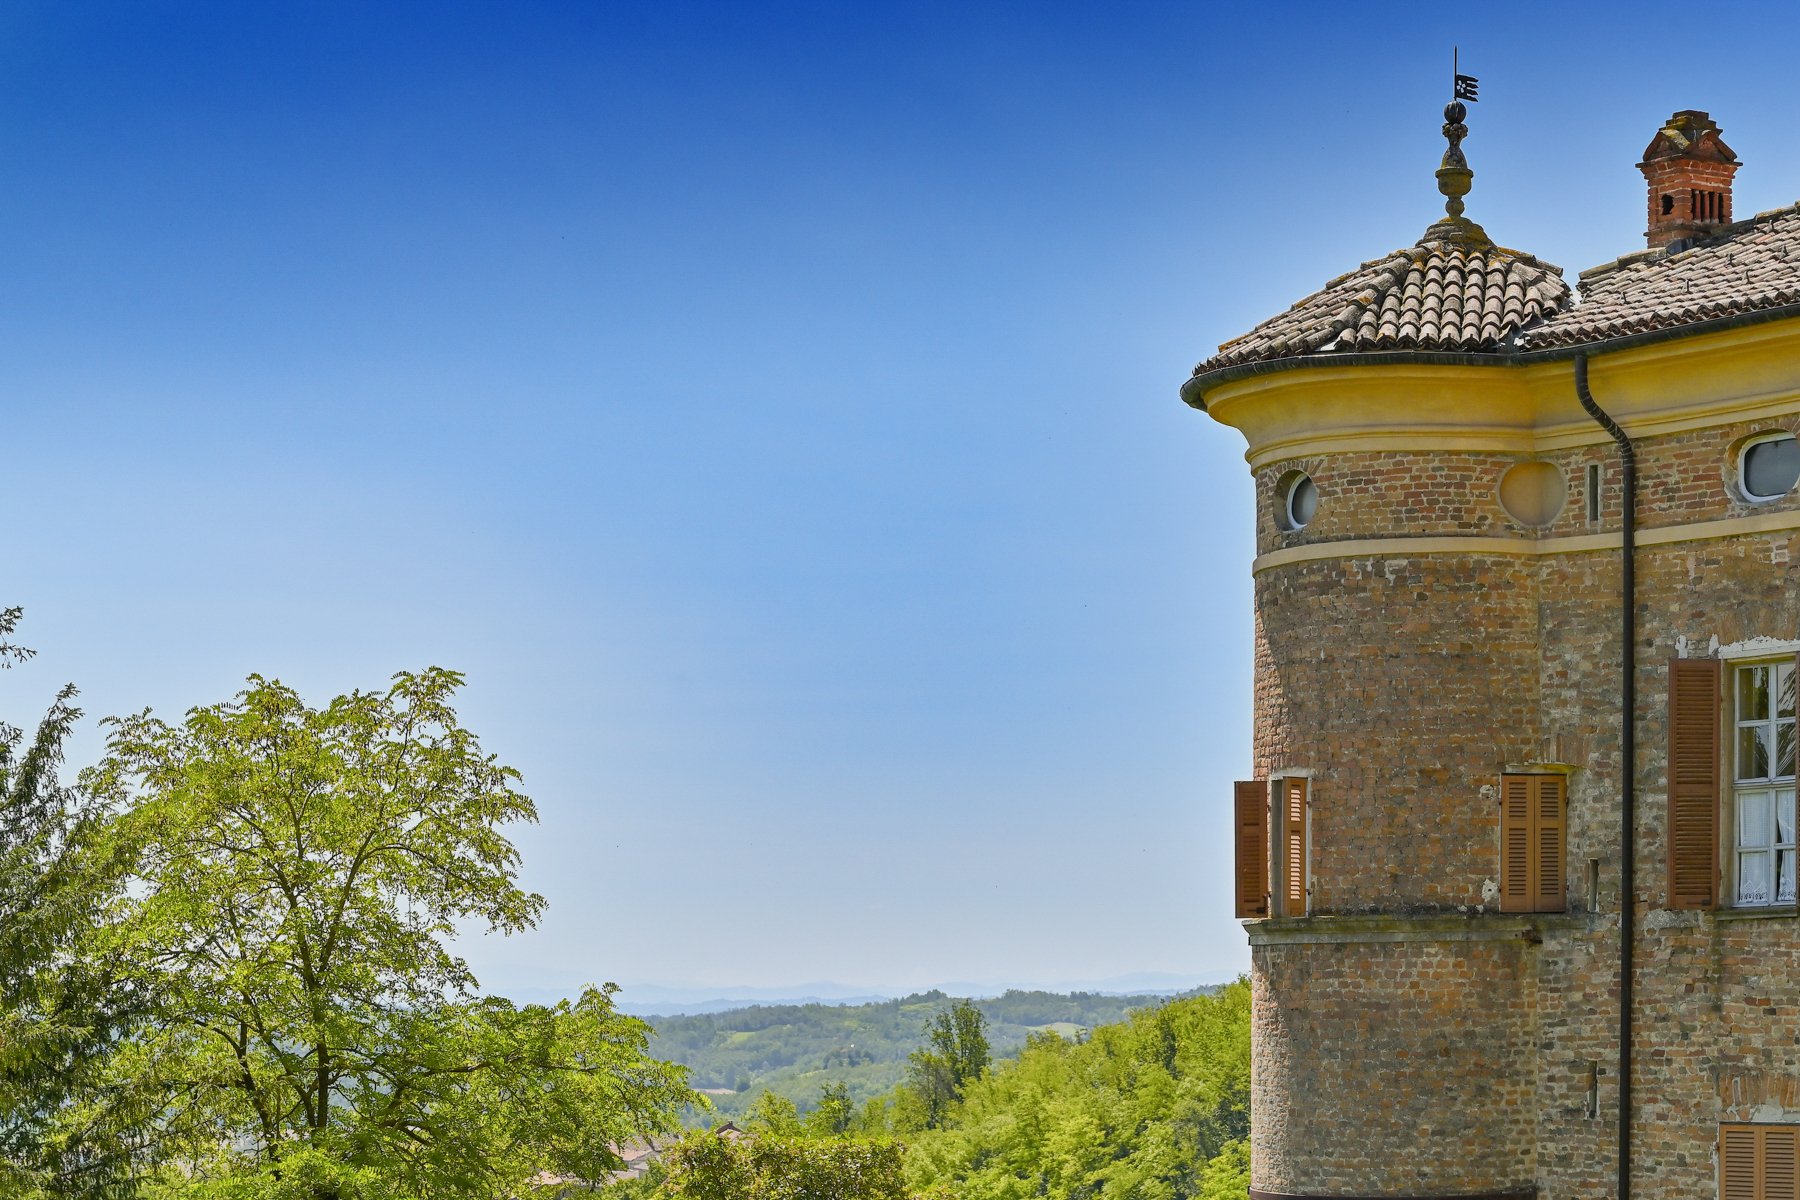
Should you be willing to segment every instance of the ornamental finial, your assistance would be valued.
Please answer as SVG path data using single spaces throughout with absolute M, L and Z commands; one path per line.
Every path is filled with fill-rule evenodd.
M 1446 217 L 1429 227 L 1423 240 L 1443 240 L 1490 248 L 1492 243 L 1480 226 L 1464 217 L 1465 206 L 1463 198 L 1471 190 L 1473 175 L 1460 145 L 1469 132 L 1464 120 L 1468 112 L 1463 100 L 1476 101 L 1478 81 L 1473 77 L 1460 74 L 1453 49 L 1453 100 L 1445 107 L 1442 133 L 1449 143 L 1436 174 L 1438 190 L 1445 196 Z

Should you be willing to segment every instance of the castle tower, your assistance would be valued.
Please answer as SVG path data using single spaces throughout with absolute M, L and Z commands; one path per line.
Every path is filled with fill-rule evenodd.
M 1253 994 L 1252 1197 L 1660 1197 L 1787 1200 L 1783 1162 L 1800 1188 L 1800 919 L 1794 907 L 1794 683 L 1800 644 L 1800 260 L 1800 207 L 1709 228 L 1712 238 L 1677 253 L 1646 251 L 1583 274 L 1579 306 L 1556 267 L 1496 243 L 1463 213 L 1465 110 L 1450 105 L 1438 181 L 1447 212 L 1413 245 L 1370 261 L 1220 348 L 1181 389 L 1185 401 L 1244 435 L 1256 497 L 1253 771 L 1233 796 L 1238 911 L 1251 941 Z M 1701 113 L 1709 149 L 1652 179 L 1695 178 L 1706 154 L 1735 160 Z

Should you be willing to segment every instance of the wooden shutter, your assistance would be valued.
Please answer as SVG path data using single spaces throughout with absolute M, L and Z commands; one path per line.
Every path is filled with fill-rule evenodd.
M 1566 907 L 1565 877 L 1566 779 L 1557 775 L 1502 775 L 1501 782 L 1500 817 L 1501 850 L 1500 883 L 1502 912 L 1562 912 Z
M 1268 917 L 1270 840 L 1268 822 L 1269 788 L 1267 781 L 1240 781 L 1234 784 L 1235 838 L 1236 915 L 1240 918 Z
M 1674 659 L 1669 664 L 1668 821 L 1668 905 L 1675 909 L 1708 909 L 1717 905 L 1721 736 L 1721 710 L 1722 664 L 1716 659 Z
M 1501 864 L 1500 868 L 1501 910 L 1505 912 L 1531 912 L 1534 903 L 1532 818 L 1533 814 L 1532 777 L 1520 775 L 1503 775 L 1501 782 Z
M 1302 916 L 1308 912 L 1306 851 L 1308 780 L 1302 777 L 1282 779 L 1280 825 L 1282 841 L 1281 888 L 1281 914 L 1285 916 Z
M 1564 840 L 1565 836 L 1566 778 L 1555 775 L 1532 776 L 1534 820 L 1533 909 L 1538 912 L 1560 912 L 1566 910 Z
M 1800 1200 L 1800 1128 L 1792 1125 L 1726 1125 L 1721 1127 L 1719 1146 L 1720 1200 Z

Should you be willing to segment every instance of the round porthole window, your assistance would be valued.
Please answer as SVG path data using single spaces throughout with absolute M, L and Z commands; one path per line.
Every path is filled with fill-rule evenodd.
M 1314 517 L 1318 501 L 1318 494 L 1316 486 L 1309 476 L 1302 472 L 1293 472 L 1284 478 L 1279 490 L 1281 503 L 1280 522 L 1282 529 L 1293 531 L 1304 528 Z
M 1793 434 L 1781 433 L 1756 438 L 1747 443 L 1742 452 L 1740 464 L 1741 485 L 1747 499 L 1757 502 L 1779 499 L 1792 490 L 1800 479 L 1800 443 Z

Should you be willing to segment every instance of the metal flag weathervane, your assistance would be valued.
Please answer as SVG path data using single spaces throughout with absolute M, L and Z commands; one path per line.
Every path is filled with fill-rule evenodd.
M 1453 99 L 1460 101 L 1478 102 L 1478 78 L 1459 73 L 1458 48 L 1453 46 Z

